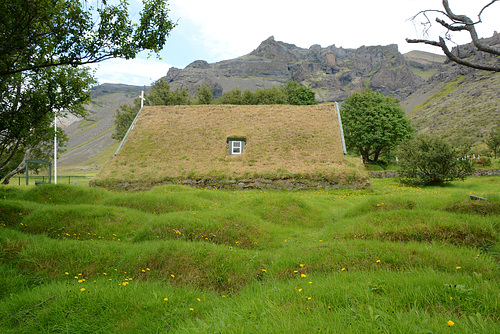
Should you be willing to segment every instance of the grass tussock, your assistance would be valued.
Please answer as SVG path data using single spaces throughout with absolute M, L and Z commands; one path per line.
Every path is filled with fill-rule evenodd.
M 500 215 L 500 201 L 489 201 L 477 200 L 473 201 L 469 200 L 465 200 L 458 203 L 453 204 L 448 207 L 448 211 L 452 212 L 456 212 L 468 214 L 485 215 Z
M 107 333 L 165 332 L 172 333 L 256 333 L 309 332 L 313 330 L 327 333 L 382 332 L 398 333 L 433 332 L 495 333 L 499 327 L 499 237 L 500 217 L 494 209 L 498 198 L 498 179 L 485 177 L 455 183 L 445 188 L 402 187 L 391 180 L 374 180 L 372 188 L 307 191 L 210 191 L 175 185 L 160 186 L 144 193 L 118 193 L 99 189 L 49 185 L 34 187 L 0 187 L 0 330 L 4 333 L 58 332 Z M 469 192 L 491 199 L 490 204 L 468 201 Z

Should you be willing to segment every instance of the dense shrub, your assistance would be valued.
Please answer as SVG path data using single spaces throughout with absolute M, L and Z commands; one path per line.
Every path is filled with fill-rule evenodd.
M 404 141 L 400 146 L 398 151 L 400 172 L 399 175 L 401 182 L 407 184 L 438 185 L 458 179 L 462 180 L 472 173 L 472 162 L 469 156 L 470 145 L 460 144 L 454 145 L 437 136 L 420 135 L 411 140 Z
M 485 156 L 482 156 L 478 158 L 477 157 L 476 162 L 477 164 L 483 167 L 490 166 L 491 164 L 491 159 L 489 157 Z

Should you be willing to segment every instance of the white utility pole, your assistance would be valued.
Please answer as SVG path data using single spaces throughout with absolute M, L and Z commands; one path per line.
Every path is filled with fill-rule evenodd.
M 144 100 L 144 91 L 141 91 L 141 110 L 143 108 Z
M 56 185 L 57 183 L 57 116 L 55 113 L 54 124 L 54 129 L 55 133 L 54 140 L 54 181 Z

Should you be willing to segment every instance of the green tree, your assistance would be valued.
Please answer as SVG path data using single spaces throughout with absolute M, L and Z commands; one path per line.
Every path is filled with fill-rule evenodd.
M 121 141 L 124 137 L 133 121 L 140 110 L 140 98 L 136 98 L 134 101 L 134 105 L 125 104 L 120 106 L 116 111 L 114 116 L 115 118 L 115 131 L 112 135 L 112 138 Z
M 282 104 L 286 104 L 287 102 L 286 96 L 284 92 L 276 87 L 270 88 L 257 88 L 253 93 L 253 97 L 252 102 L 256 105 L 265 105 Z
M 301 86 L 297 83 L 293 81 L 289 81 L 279 89 L 275 87 L 267 88 L 258 88 L 253 92 L 247 89 L 242 93 L 240 89 L 236 88 L 220 97 L 217 102 L 221 104 L 248 105 L 264 105 L 281 104 L 306 105 L 317 104 L 315 97 L 315 93 L 306 87 Z
M 365 89 L 365 90 L 351 94 L 342 105 L 341 112 L 342 121 L 345 137 L 346 145 L 349 149 L 357 151 L 362 157 L 364 163 L 373 162 L 377 162 L 380 154 L 389 152 L 395 147 L 404 139 L 410 137 L 413 131 L 409 121 L 406 117 L 404 110 L 400 106 L 397 99 L 390 96 L 386 97 L 379 93 Z
M 458 143 L 454 145 L 437 136 L 419 135 L 411 140 L 406 140 L 398 147 L 399 171 L 399 177 L 401 182 L 407 184 L 436 185 L 440 185 L 458 179 L 462 180 L 472 173 L 473 169 L 470 157 L 470 144 Z
M 485 142 L 488 147 L 494 152 L 494 156 L 496 160 L 497 154 L 500 148 L 500 127 L 498 124 L 490 133 L 488 137 Z
M 244 105 L 252 105 L 256 104 L 254 100 L 254 95 L 252 91 L 248 89 L 245 89 L 242 94 L 241 100 L 241 104 Z
M 162 105 L 166 105 L 170 106 L 175 105 L 188 105 L 192 103 L 190 96 L 185 89 L 179 91 L 178 87 L 175 91 L 170 90 L 170 85 L 162 79 L 155 81 L 149 90 L 149 94 L 145 96 L 145 105 L 155 106 Z M 115 118 L 115 131 L 112 136 L 112 138 L 120 141 L 123 139 L 141 107 L 140 98 L 136 98 L 134 101 L 134 105 L 125 104 L 120 106 L 118 110 L 117 109 L 114 116 Z
M 155 81 L 151 87 L 148 94 L 145 99 L 147 105 L 157 106 L 158 105 L 187 105 L 191 104 L 191 99 L 189 95 L 186 90 L 179 90 L 178 88 L 174 91 L 172 91 L 170 86 L 164 79 L 160 79 Z
M 316 105 L 317 103 L 315 99 L 315 93 L 308 88 L 300 85 L 294 81 L 288 81 L 281 87 L 286 96 L 287 103 L 293 105 Z
M 85 114 L 82 104 L 89 100 L 88 90 L 93 83 L 93 78 L 87 70 L 75 67 L 80 65 L 96 63 L 115 57 L 130 59 L 143 50 L 158 52 L 162 49 L 168 35 L 174 24 L 169 20 L 166 0 L 144 0 L 144 6 L 137 23 L 133 23 L 128 15 L 128 2 L 124 0 L 107 1 L 55 0 L 2 0 L 0 6 L 2 17 L 0 24 L 0 92 L 2 100 L 0 107 L 0 169 L 3 173 L 10 160 L 22 152 L 35 152 L 38 143 L 48 140 L 41 134 L 51 134 L 48 126 L 55 113 L 61 115 L 63 111 L 81 116 Z
M 196 97 L 197 101 L 197 104 L 204 105 L 213 104 L 215 101 L 212 93 L 212 89 L 204 83 L 202 85 L 197 87 Z
M 167 0 L 143 0 L 143 7 L 136 24 L 128 17 L 128 0 L 92 0 L 88 1 L 74 0 L 38 0 L 34 1 L 18 0 L 2 0 L 0 4 L 0 12 L 2 16 L 0 23 L 0 71 L 1 76 L 44 68 L 65 65 L 75 66 L 100 62 L 112 58 L 134 58 L 140 51 L 147 50 L 157 52 L 162 49 L 171 30 L 175 25 L 168 17 Z
M 242 93 L 240 89 L 236 88 L 222 95 L 217 101 L 220 104 L 226 104 L 239 105 L 243 104 Z
M 54 132 L 53 122 L 55 115 L 63 118 L 67 114 L 82 116 L 86 113 L 82 105 L 90 100 L 89 90 L 95 82 L 87 68 L 75 68 L 68 66 L 42 68 L 32 73 L 21 72 L 5 77 L 0 82 L 0 98 L 3 103 L 0 104 L 0 173 L 5 176 L 4 183 L 8 183 L 9 174 L 11 170 L 21 168 L 19 164 L 11 163 L 11 160 L 25 155 L 25 159 L 34 158 L 33 154 L 40 153 L 40 149 L 48 143 L 53 142 Z M 61 145 L 64 138 L 62 131 L 58 130 L 58 140 Z

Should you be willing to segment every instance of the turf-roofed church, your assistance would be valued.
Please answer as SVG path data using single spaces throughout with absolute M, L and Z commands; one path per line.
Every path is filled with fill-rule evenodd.
M 367 184 L 367 176 L 359 166 L 359 159 L 349 159 L 344 154 L 338 116 L 335 103 L 316 106 L 268 105 L 254 106 L 212 105 L 180 106 L 149 106 L 142 109 L 133 128 L 130 132 L 118 154 L 105 165 L 95 179 L 94 184 L 104 186 L 128 187 L 138 189 L 166 183 L 178 183 L 207 188 L 275 188 L 280 189 L 325 188 L 344 186 L 363 186 Z

